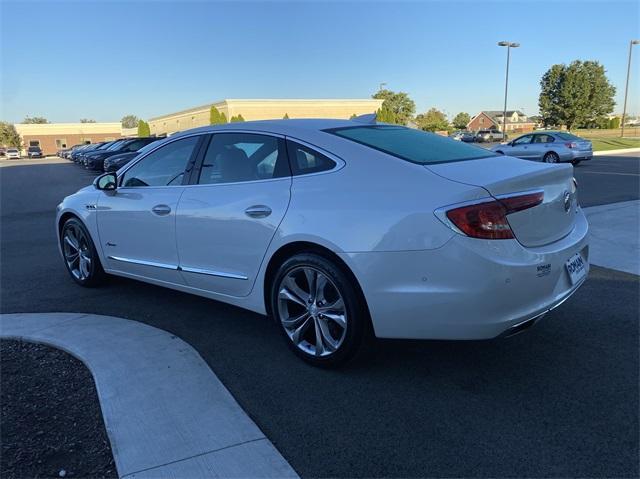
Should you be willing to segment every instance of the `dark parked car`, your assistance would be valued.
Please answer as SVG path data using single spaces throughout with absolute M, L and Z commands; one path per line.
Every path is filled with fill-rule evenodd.
M 104 150 L 91 152 L 84 155 L 83 161 L 86 168 L 93 170 L 98 170 L 102 171 L 104 167 L 104 161 L 108 158 L 117 154 L 136 152 L 145 146 L 157 140 L 159 138 L 151 137 L 145 138 L 128 138 Z
M 73 161 L 77 161 L 78 159 L 79 154 L 80 154 L 84 151 L 89 148 L 94 148 L 96 144 L 83 144 L 85 145 L 80 145 L 76 147 L 73 147 L 68 157 L 70 159 Z
M 159 145 L 155 141 L 150 143 L 149 143 L 138 151 L 132 152 L 119 153 L 105 159 L 103 168 L 105 172 L 114 172 L 116 171 L 131 161 L 139 155 L 145 153 L 150 150 L 155 148 Z M 166 138 L 164 137 L 160 138 L 155 138 L 155 140 L 161 140 Z
M 39 146 L 29 146 L 27 152 L 28 158 L 43 158 L 44 156 L 43 152 Z
M 115 141 L 104 142 L 98 143 L 84 149 L 77 155 L 74 161 L 78 164 L 85 165 L 86 155 L 94 152 L 99 151 L 105 150 L 111 147 L 122 140 L 113 140 Z

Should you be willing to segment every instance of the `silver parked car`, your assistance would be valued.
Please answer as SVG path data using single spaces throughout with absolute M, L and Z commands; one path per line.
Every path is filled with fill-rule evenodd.
M 547 162 L 547 163 L 570 162 L 574 165 L 578 164 L 582 161 L 591 159 L 593 155 L 592 142 L 566 132 L 540 132 L 523 135 L 510 142 L 492 147 L 491 150 L 501 154 L 518 157 L 524 159 Z

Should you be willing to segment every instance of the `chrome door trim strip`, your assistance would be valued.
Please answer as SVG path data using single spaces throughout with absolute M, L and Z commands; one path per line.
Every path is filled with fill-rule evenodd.
M 163 263 L 151 261 L 139 260 L 121 257 L 115 256 L 108 256 L 108 259 L 126 263 L 141 265 L 173 270 L 179 270 L 180 268 L 176 265 L 174 265 Z
M 207 275 L 227 278 L 243 280 L 248 280 L 248 277 L 243 275 L 232 273 L 223 272 L 210 270 L 200 268 L 181 266 L 177 269 L 186 272 Z

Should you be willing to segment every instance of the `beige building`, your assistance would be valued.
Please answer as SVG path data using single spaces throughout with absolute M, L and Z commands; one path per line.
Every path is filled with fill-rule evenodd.
M 383 100 L 371 99 L 255 99 L 251 100 L 227 99 L 222 101 L 149 119 L 150 130 L 152 135 L 164 135 L 210 124 L 210 107 L 214 106 L 225 115 L 228 121 L 234 116 L 241 115 L 247 121 L 273 119 L 282 119 L 286 113 L 289 118 L 328 118 L 347 119 L 354 115 L 361 115 L 375 112 L 381 107 Z
M 103 141 L 110 141 L 121 137 L 121 122 L 114 122 L 112 123 L 61 123 L 39 124 L 16 124 L 14 125 L 22 140 L 24 150 L 31 146 L 39 146 L 43 151 L 45 155 L 50 155 L 55 154 L 57 150 L 70 147 L 77 144 L 102 142 Z

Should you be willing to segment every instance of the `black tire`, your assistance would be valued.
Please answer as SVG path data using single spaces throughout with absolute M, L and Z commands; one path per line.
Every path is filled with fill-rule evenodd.
M 270 287 L 270 310 L 285 340 L 294 353 L 305 361 L 315 366 L 331 368 L 339 366 L 352 358 L 361 350 L 363 345 L 371 336 L 370 319 L 364 299 L 351 278 L 342 268 L 329 259 L 314 253 L 301 253 L 293 256 L 284 262 L 278 270 Z M 330 318 L 318 319 L 324 315 L 311 316 L 309 310 L 312 300 L 308 298 L 309 305 L 304 307 L 297 303 L 283 298 L 280 292 L 285 286 L 284 282 L 301 275 L 295 283 L 300 286 L 300 293 L 305 293 L 304 289 L 312 290 L 306 276 L 307 271 L 314 271 L 321 274 L 316 276 L 316 282 L 322 275 L 330 281 L 326 283 L 327 292 L 321 294 L 324 300 L 334 287 L 342 300 L 346 327 L 342 330 L 338 322 L 332 322 Z M 310 346 L 317 352 L 318 331 L 323 331 L 333 325 L 333 331 L 341 331 L 341 341 L 337 348 L 327 351 L 323 343 L 321 354 L 309 351 Z M 301 327 L 292 327 L 288 330 L 283 323 L 283 319 L 290 319 L 299 315 L 307 314 L 308 318 L 304 323 L 310 323 L 305 327 L 303 323 L 298 323 Z M 292 335 L 294 329 L 306 329 L 300 336 L 299 344 L 295 343 Z M 298 312 L 289 311 L 289 305 L 298 308 Z M 327 301 L 337 303 L 335 297 Z M 331 313 L 327 313 L 328 316 L 341 316 Z M 326 327 L 320 328 L 321 321 Z M 280 308 L 283 303 L 288 306 Z M 316 305 L 316 297 L 312 305 Z M 320 300 L 318 307 L 324 302 Z
M 94 287 L 99 285 L 104 281 L 106 274 L 103 269 L 94 244 L 88 231 L 82 222 L 78 219 L 74 217 L 67 220 L 64 224 L 61 230 L 60 239 L 65 266 L 72 279 L 78 284 L 84 287 Z M 72 245 L 73 241 L 66 236 L 71 235 L 76 239 L 76 246 Z M 77 250 L 77 260 L 73 260 L 74 256 L 72 251 Z
M 544 155 L 543 160 L 544 162 L 549 163 L 558 163 L 559 161 L 559 156 L 554 152 L 549 152 Z

